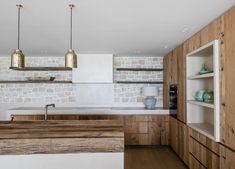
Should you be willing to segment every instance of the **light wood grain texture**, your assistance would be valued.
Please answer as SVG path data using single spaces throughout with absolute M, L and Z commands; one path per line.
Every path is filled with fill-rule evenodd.
M 154 148 L 137 148 L 127 147 L 125 150 L 125 169 L 185 169 L 187 168 L 183 163 L 170 149 L 166 147 Z
M 30 122 L 30 121 L 25 122 L 21 121 L 17 122 L 0 122 L 0 155 L 19 154 L 39 154 L 69 153 L 92 152 L 124 152 L 124 136 L 123 123 L 122 121 L 108 120 L 82 120 L 80 121 L 34 121 Z
M 189 151 L 198 161 L 209 169 L 219 169 L 219 155 L 216 154 L 211 151 L 205 146 L 201 144 L 197 141 L 191 137 L 189 143 Z
M 185 123 L 186 123 L 186 73 L 185 75 L 186 69 L 186 55 L 183 55 L 183 45 L 182 45 L 175 49 L 177 53 L 178 63 L 178 103 L 177 108 L 178 106 L 178 111 L 177 118 L 181 121 Z
M 194 157 L 192 154 L 190 154 L 189 159 L 189 168 L 192 169 L 206 169 L 206 167 L 204 166 L 195 158 Z
M 188 50 L 185 52 L 189 53 L 199 48 L 200 46 L 201 48 L 201 36 L 200 32 L 196 33 L 195 35 L 188 39 L 187 44 L 188 42 Z
M 200 31 L 201 41 L 201 46 L 205 45 L 206 44 L 215 40 L 220 39 L 223 34 L 222 27 L 223 21 L 223 17 L 220 17 L 218 18 L 212 22 Z
M 170 58 L 172 55 L 172 53 L 170 53 L 164 57 L 163 63 L 164 73 L 163 71 L 164 75 L 164 78 L 163 76 L 164 80 L 164 84 L 166 85 L 169 85 L 171 80 L 171 69 L 169 65 L 170 65 Z
M 221 124 L 221 129 L 222 143 L 234 150 L 235 150 L 235 122 L 234 124 L 235 118 L 234 108 L 235 106 L 235 78 L 234 74 L 235 70 L 235 38 L 235 7 L 233 7 L 230 11 L 225 14 L 224 19 L 224 36 L 223 40 L 224 44 L 222 45 L 223 47 L 223 51 L 222 55 L 223 59 L 223 63 L 222 82 L 222 105 Z
M 115 120 L 124 121 L 125 143 L 127 145 L 168 145 L 169 135 L 169 116 L 167 115 L 125 115 L 127 116 L 119 115 L 48 115 L 48 119 L 51 120 L 80 120 L 78 121 L 86 120 Z M 12 115 L 13 118 L 14 116 L 14 121 L 36 120 L 43 120 L 45 116 L 41 115 Z M 64 135 L 68 135 L 67 133 Z M 50 135 L 51 133 L 47 134 Z
M 174 151 L 178 154 L 179 154 L 178 145 L 179 140 L 178 135 L 178 123 L 177 119 L 173 118 L 175 117 L 170 117 L 170 145 Z
M 235 151 L 233 151 L 227 148 L 222 145 L 220 147 L 220 169 L 235 169 Z
M 164 84 L 163 87 L 163 107 L 165 108 L 169 108 L 169 100 L 170 102 L 169 93 L 169 84 Z
M 178 84 L 178 54 L 179 54 L 177 49 L 175 50 L 173 50 L 172 55 L 170 58 L 170 65 L 169 65 L 171 69 L 171 80 L 170 84 Z
M 125 129 L 125 145 L 168 145 L 169 133 L 169 117 L 166 115 L 153 115 L 139 116 L 135 115 L 137 116 L 126 116 L 124 117 L 125 125 L 124 123 Z
M 191 128 L 189 128 L 189 136 L 193 138 L 206 147 L 211 151 L 216 154 L 219 155 L 219 143 L 217 143 L 204 135 Z
M 48 115 L 48 120 L 124 120 L 124 116 L 114 115 L 81 115 L 63 114 L 56 114 L 52 115 Z M 14 121 L 27 121 L 40 120 L 44 120 L 44 115 L 19 115 L 14 114 L 10 115 L 14 118 Z
M 178 154 L 180 158 L 184 161 L 184 163 L 188 165 L 189 161 L 188 162 L 189 158 L 189 141 L 188 128 L 185 124 L 180 121 L 178 121 Z

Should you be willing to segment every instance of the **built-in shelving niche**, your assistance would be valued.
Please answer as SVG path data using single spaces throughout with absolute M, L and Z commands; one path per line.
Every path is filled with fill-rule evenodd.
M 214 140 L 219 143 L 220 139 L 220 98 L 219 83 L 220 85 L 219 76 L 219 41 L 215 40 L 188 54 L 187 55 L 186 65 L 187 85 L 187 124 L 199 132 Z M 214 92 L 214 102 L 212 103 L 200 102 L 195 100 L 195 93 L 200 90 L 210 90 Z M 207 74 L 199 75 L 198 72 L 200 71 L 202 64 L 206 64 L 206 65 L 212 72 Z

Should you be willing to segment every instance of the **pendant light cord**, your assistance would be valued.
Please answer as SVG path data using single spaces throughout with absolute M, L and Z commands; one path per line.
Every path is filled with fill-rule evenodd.
M 19 50 L 20 48 L 20 7 L 18 7 L 18 43 L 17 46 Z
M 71 16 L 70 21 L 70 49 L 72 49 L 72 25 L 73 27 L 72 22 L 72 15 L 73 17 L 72 13 L 73 15 L 72 8 L 74 7 L 71 7 L 71 14 L 70 18 Z

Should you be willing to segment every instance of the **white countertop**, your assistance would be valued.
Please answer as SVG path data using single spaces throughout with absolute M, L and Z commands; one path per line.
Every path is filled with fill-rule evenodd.
M 61 107 L 51 108 L 52 107 L 48 108 L 48 114 L 88 114 L 103 115 L 107 114 L 114 115 L 166 115 L 170 114 L 168 109 L 160 108 L 156 108 L 152 110 L 149 110 L 142 107 Z M 46 108 L 42 107 L 19 107 L 17 108 L 9 109 L 7 112 L 7 116 L 9 117 L 13 114 L 21 115 L 25 115 L 30 114 L 28 115 L 39 114 L 44 114 Z

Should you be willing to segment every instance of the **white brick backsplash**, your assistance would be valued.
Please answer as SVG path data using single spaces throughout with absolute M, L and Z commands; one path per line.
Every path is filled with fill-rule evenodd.
M 77 89 L 79 88 L 79 85 L 71 84 L 45 84 L 37 83 L 33 84 L 29 83 L 27 84 L 0 84 L 0 104 L 27 103 L 77 103 L 81 99 Z M 141 72 L 121 71 L 117 72 L 115 69 L 118 68 L 163 68 L 163 57 L 132 57 L 134 56 L 126 57 L 118 57 L 114 57 L 114 80 L 119 80 L 128 81 L 135 80 L 154 81 L 163 81 L 163 76 L 162 72 Z M 52 76 L 56 77 L 56 80 L 60 80 L 71 81 L 72 77 L 72 73 L 69 71 L 17 71 L 9 69 L 10 65 L 10 56 L 6 57 L 0 57 L 0 80 L 26 80 L 26 77 L 45 76 Z M 117 104 L 118 105 L 136 105 L 141 103 L 144 99 L 141 95 L 140 91 L 142 87 L 147 86 L 144 84 L 114 84 L 113 91 L 113 105 Z M 26 66 L 31 67 L 41 66 L 44 67 L 64 67 L 64 57 L 30 57 L 26 56 Z M 154 85 L 158 87 L 159 94 L 158 99 L 158 106 L 162 106 L 162 91 L 163 89 L 162 85 Z

